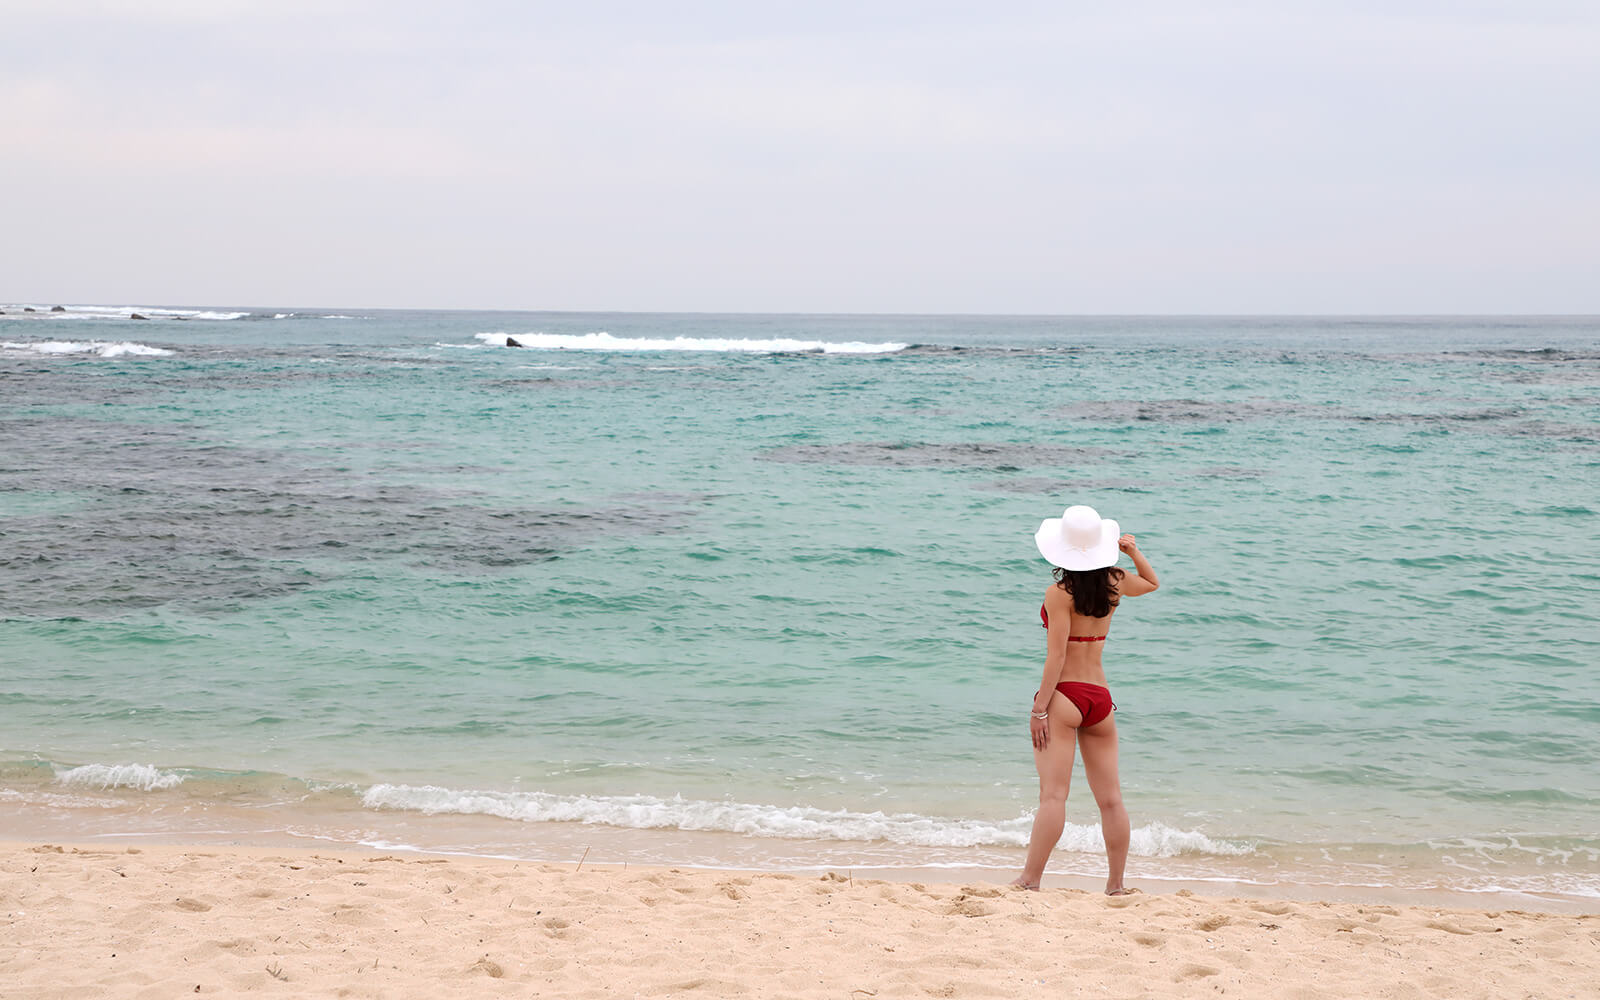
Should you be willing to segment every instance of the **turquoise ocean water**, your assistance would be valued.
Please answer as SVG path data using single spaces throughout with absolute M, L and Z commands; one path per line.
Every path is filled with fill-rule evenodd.
M 1105 656 L 1119 710 L 1124 788 L 1136 829 L 1132 876 L 1600 895 L 1600 320 L 1592 318 L 1130 318 L 771 316 L 191 309 L 73 308 L 54 313 L 0 315 L 0 813 L 0 835 L 96 838 L 282 836 L 532 857 L 780 867 L 1018 866 L 1036 791 L 1024 715 L 1043 656 L 1037 609 L 1049 576 L 1030 539 L 1040 519 L 1087 502 L 1138 535 L 1164 586 L 1120 611 Z M 1097 814 L 1079 776 L 1054 872 L 1099 872 Z

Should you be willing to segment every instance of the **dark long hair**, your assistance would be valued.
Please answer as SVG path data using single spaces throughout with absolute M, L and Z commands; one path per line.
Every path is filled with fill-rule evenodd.
M 1091 570 L 1075 571 L 1055 566 L 1053 573 L 1057 584 L 1072 596 L 1074 610 L 1077 614 L 1092 618 L 1107 617 L 1120 601 L 1118 586 L 1125 572 L 1115 567 L 1105 567 Z

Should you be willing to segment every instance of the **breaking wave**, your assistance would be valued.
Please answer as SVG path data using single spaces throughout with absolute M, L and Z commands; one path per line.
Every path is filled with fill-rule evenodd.
M 98 763 L 75 767 L 56 774 L 56 783 L 68 786 L 101 790 L 123 788 L 145 791 L 158 791 L 172 789 L 183 783 L 184 775 L 171 771 L 165 771 L 147 764 L 129 764 L 111 765 Z
M 624 828 L 722 832 L 758 837 L 852 841 L 884 841 L 908 846 L 953 848 L 1026 845 L 1033 818 L 1027 815 L 1005 821 L 954 819 L 907 813 L 863 812 L 646 796 L 567 796 L 535 792 L 462 791 L 434 786 L 375 784 L 364 793 L 361 803 L 368 808 L 438 814 L 486 815 L 527 822 L 572 822 Z M 1242 855 L 1253 853 L 1253 845 L 1214 840 L 1199 832 L 1178 830 L 1154 822 L 1133 831 L 1131 853 L 1146 857 L 1170 857 L 1187 854 Z M 1097 851 L 1103 849 L 1099 827 L 1068 824 L 1059 845 L 1073 851 Z
M 104 358 L 131 357 L 160 357 L 173 355 L 175 351 L 134 342 L 97 341 L 52 341 L 2 342 L 0 346 L 4 351 L 26 354 L 55 355 L 93 355 Z
M 620 338 L 604 332 L 575 335 L 533 333 L 511 334 L 498 332 L 474 334 L 483 346 L 518 346 L 531 349 L 624 352 L 658 352 L 662 351 L 748 353 L 882 354 L 903 351 L 912 345 L 904 343 L 831 342 L 814 340 L 779 339 L 735 339 L 680 337 L 669 338 Z
M 143 306 L 105 306 L 87 305 L 65 306 L 7 305 L 0 308 L 9 316 L 33 314 L 30 318 L 61 320 L 203 320 L 222 321 L 243 319 L 253 315 L 246 311 L 234 311 Z

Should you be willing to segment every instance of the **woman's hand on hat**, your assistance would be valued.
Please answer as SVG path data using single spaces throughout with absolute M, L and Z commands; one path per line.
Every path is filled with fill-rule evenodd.
M 1118 547 L 1122 552 L 1130 554 L 1137 549 L 1135 537 L 1133 534 L 1122 534 L 1118 541 Z

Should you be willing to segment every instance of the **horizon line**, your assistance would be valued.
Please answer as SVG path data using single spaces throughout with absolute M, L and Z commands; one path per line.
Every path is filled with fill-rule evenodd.
M 220 303 L 145 303 L 136 304 L 79 302 L 66 307 L 67 300 L 53 301 L 46 305 L 18 300 L 0 306 L 0 310 L 31 308 L 40 313 L 60 304 L 65 308 L 124 308 L 271 311 L 333 311 L 502 313 L 530 313 L 564 315 L 783 316 L 852 317 L 1067 319 L 1182 319 L 1186 318 L 1253 319 L 1344 318 L 1352 319 L 1491 318 L 1600 319 L 1600 312 L 1523 312 L 1505 311 L 1459 312 L 1422 311 L 1368 312 L 1355 311 L 1319 312 L 1164 311 L 1158 312 L 1027 312 L 859 310 L 648 309 L 628 308 L 556 308 L 360 305 L 319 305 L 275 306 Z

